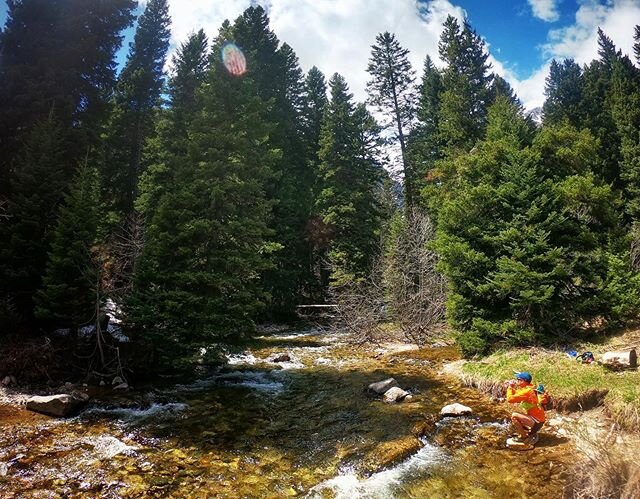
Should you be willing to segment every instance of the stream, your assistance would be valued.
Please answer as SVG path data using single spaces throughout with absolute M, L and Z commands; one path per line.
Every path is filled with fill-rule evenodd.
M 15 406 L 0 406 L 0 497 L 92 497 L 101 498 L 173 497 L 270 498 L 293 497 L 322 498 L 559 498 L 576 457 L 572 442 L 543 431 L 536 449 L 527 452 L 507 450 L 504 444 L 509 433 L 507 404 L 498 403 L 438 372 L 443 360 L 457 358 L 453 347 L 419 349 L 401 344 L 355 348 L 343 336 L 317 327 L 292 331 L 264 332 L 245 353 L 229 355 L 227 365 L 188 383 L 168 385 L 116 395 L 109 388 L 95 395 L 91 404 L 76 417 L 59 421 Z M 367 393 L 367 385 L 393 376 L 412 396 L 410 401 L 390 405 Z M 474 409 L 471 417 L 439 419 L 438 414 L 442 406 L 458 401 Z M 289 360 L 276 362 L 276 356 L 287 353 Z

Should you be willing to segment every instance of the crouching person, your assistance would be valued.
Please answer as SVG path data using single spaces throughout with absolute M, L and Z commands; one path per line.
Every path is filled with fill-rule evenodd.
M 545 414 L 544 410 L 539 402 L 538 393 L 535 387 L 531 384 L 532 380 L 531 374 L 527 372 L 515 372 L 515 379 L 507 383 L 506 400 L 508 403 L 519 404 L 519 411 L 512 413 L 511 420 L 517 433 L 516 440 L 530 445 L 534 445 L 538 439 L 537 433 L 542 427 L 545 421 Z

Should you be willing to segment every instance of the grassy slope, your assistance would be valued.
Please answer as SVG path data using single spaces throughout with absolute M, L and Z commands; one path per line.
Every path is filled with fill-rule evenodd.
M 583 405 L 592 405 L 596 399 L 604 397 L 604 406 L 612 417 L 623 427 L 629 430 L 640 431 L 640 373 L 637 369 L 620 372 L 612 372 L 597 364 L 580 364 L 563 352 L 559 351 L 537 349 L 501 351 L 478 361 L 470 361 L 461 366 L 461 373 L 467 382 L 487 391 L 497 392 L 502 381 L 513 378 L 513 370 L 528 370 L 534 377 L 534 383 L 543 383 L 551 395 L 565 407 L 579 408 Z M 584 344 L 574 349 L 581 353 L 585 351 L 592 351 L 597 359 L 606 351 L 625 349 L 631 347 L 640 346 L 640 331 L 635 330 L 611 339 L 601 344 Z

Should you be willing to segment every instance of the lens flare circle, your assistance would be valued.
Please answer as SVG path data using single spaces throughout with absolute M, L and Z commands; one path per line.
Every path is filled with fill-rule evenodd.
M 247 68 L 246 59 L 241 49 L 231 42 L 226 42 L 221 49 L 221 55 L 223 63 L 229 73 L 235 76 L 239 76 L 245 73 Z

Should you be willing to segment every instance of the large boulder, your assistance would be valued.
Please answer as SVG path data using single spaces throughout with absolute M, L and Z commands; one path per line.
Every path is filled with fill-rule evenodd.
M 409 393 L 402 389 L 398 387 L 392 387 L 384 393 L 383 398 L 385 402 L 390 403 L 400 402 L 406 398 L 410 398 Z
M 469 415 L 473 413 L 472 409 L 468 407 L 458 403 L 453 403 L 455 404 L 450 404 L 446 406 L 441 409 L 440 414 L 442 417 L 457 416 L 462 416 Z
M 43 396 L 34 396 L 28 399 L 26 404 L 26 408 L 33 411 L 56 417 L 66 417 L 77 411 L 85 402 L 85 401 L 68 394 L 57 394 L 59 395 Z
M 388 379 L 374 383 L 370 384 L 368 387 L 369 390 L 379 395 L 386 393 L 389 389 L 394 387 L 398 387 L 397 381 L 393 378 L 388 378 Z

